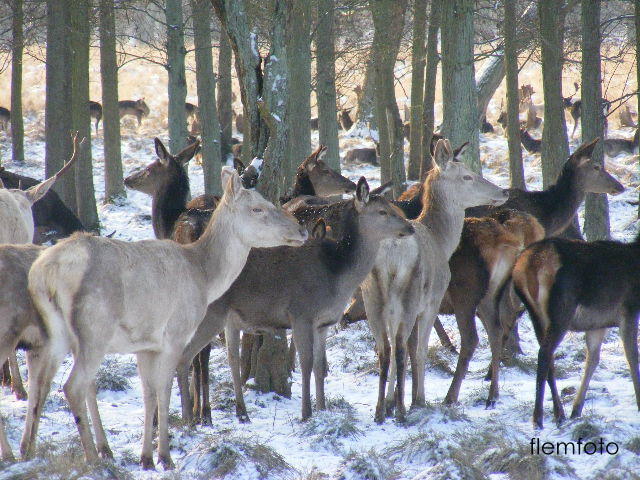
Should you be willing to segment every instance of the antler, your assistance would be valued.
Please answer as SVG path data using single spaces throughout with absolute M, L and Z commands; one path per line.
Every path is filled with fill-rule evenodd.
M 54 176 L 56 179 L 63 175 L 76 161 L 78 157 L 78 152 L 80 148 L 85 144 L 85 140 L 84 136 L 78 143 L 78 130 L 73 135 L 73 150 L 71 158 L 65 164 Z

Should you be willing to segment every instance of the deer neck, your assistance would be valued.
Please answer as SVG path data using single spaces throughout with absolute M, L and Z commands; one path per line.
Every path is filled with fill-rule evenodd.
M 292 191 L 291 198 L 295 198 L 302 195 L 315 195 L 316 193 L 312 183 L 305 169 L 299 169 L 296 174 L 295 181 Z
M 547 237 L 556 235 L 560 233 L 571 223 L 576 212 L 584 200 L 586 196 L 585 188 L 580 181 L 577 174 L 573 169 L 565 168 L 562 172 L 556 183 L 543 192 L 546 201 L 544 203 L 550 208 L 546 215 L 547 219 L 544 225 Z
M 178 177 L 178 179 L 172 179 L 168 181 L 160 187 L 158 193 L 152 198 L 152 221 L 154 233 L 157 238 L 162 239 L 171 238 L 172 233 L 176 222 L 179 216 L 185 211 L 189 193 L 189 186 L 188 179 Z
M 428 191 L 425 196 L 423 204 L 423 209 L 417 220 L 428 228 L 433 234 L 433 240 L 438 243 L 448 259 L 452 255 L 459 243 L 463 228 L 465 215 L 465 208 L 461 206 L 457 200 L 455 192 L 450 192 L 440 180 L 434 179 L 429 186 Z

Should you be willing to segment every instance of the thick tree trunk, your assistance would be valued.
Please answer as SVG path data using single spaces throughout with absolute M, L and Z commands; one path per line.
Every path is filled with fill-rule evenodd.
M 375 79 L 374 64 L 371 54 L 367 61 L 362 86 L 358 85 L 354 90 L 357 97 L 356 128 L 360 129 L 368 127 L 374 130 L 378 129 L 375 116 Z
M 96 207 L 91 152 L 91 120 L 89 108 L 89 64 L 90 30 L 89 22 L 90 14 L 90 0 L 76 0 L 71 11 L 71 17 L 72 33 L 71 37 L 72 51 L 72 129 L 79 132 L 79 138 L 85 138 L 85 146 L 78 154 L 78 159 L 75 169 L 75 182 L 78 217 L 85 227 L 91 230 L 99 231 L 99 220 Z
M 45 174 L 47 178 L 56 173 L 70 157 L 72 152 L 72 142 L 70 134 L 72 127 L 71 117 L 68 113 L 71 107 L 71 78 L 70 9 L 71 0 L 47 0 L 47 46 L 45 120 Z M 64 202 L 72 211 L 76 210 L 75 176 L 71 174 L 67 174 L 57 181 L 54 188 Z
M 232 54 L 231 46 L 228 39 L 226 32 L 220 31 L 220 43 L 218 59 L 217 105 L 220 127 L 220 145 L 222 161 L 225 164 L 231 151 L 232 127 L 232 103 L 233 103 L 231 70 Z
M 12 61 L 11 84 L 11 125 L 12 147 L 12 160 L 15 164 L 24 162 L 24 130 L 22 100 L 22 68 L 24 41 L 23 30 L 23 0 L 12 0 Z
M 432 160 L 430 150 L 431 139 L 435 128 L 435 100 L 437 73 L 439 60 L 438 45 L 438 33 L 440 28 L 442 11 L 442 0 L 431 0 L 429 24 L 427 38 L 426 62 L 424 88 L 423 105 L 423 124 L 422 147 L 422 154 L 423 162 L 421 166 L 420 178 L 424 178 L 429 170 L 432 168 Z
M 167 63 L 166 67 L 168 72 L 168 97 L 169 101 L 168 108 L 169 139 L 170 151 L 175 154 L 185 147 L 186 141 L 188 135 L 185 106 L 187 91 L 185 71 L 185 60 L 186 50 L 184 46 L 184 28 L 183 23 L 182 0 L 167 0 L 165 10 L 167 29 Z
M 222 194 L 220 175 L 221 167 L 220 132 L 220 127 L 217 114 L 215 88 L 216 90 L 216 82 L 213 69 L 210 22 L 211 16 L 211 6 L 208 0 L 192 0 L 193 21 L 196 68 L 196 77 L 199 113 L 199 118 L 201 126 L 202 151 L 205 193 L 218 195 Z
M 505 62 L 507 99 L 507 133 L 509 156 L 510 184 L 512 188 L 526 189 L 519 129 L 519 108 L 518 85 L 518 65 L 516 21 L 517 0 L 505 0 L 504 13 Z
M 412 127 L 410 131 L 410 149 L 409 162 L 407 172 L 408 179 L 415 180 L 419 179 L 422 160 L 422 137 L 423 131 L 421 124 L 423 117 L 423 100 L 424 76 L 426 48 L 425 41 L 427 0 L 414 0 L 413 21 L 412 58 L 411 99 L 411 104 L 410 123 Z
M 288 117 L 289 127 L 289 143 L 287 161 L 284 165 L 285 185 L 290 185 L 295 174 L 296 167 L 307 157 L 311 150 L 310 131 L 309 121 L 311 117 L 310 97 L 311 69 L 310 35 L 311 17 L 311 3 L 307 0 L 291 0 L 292 8 L 290 15 L 291 22 L 288 26 L 287 39 L 287 55 L 291 80 L 289 88 L 290 97 Z M 333 109 L 335 118 L 335 103 Z
M 442 132 L 451 142 L 455 148 L 468 141 L 470 147 L 464 157 L 465 163 L 476 172 L 481 173 L 481 167 L 479 155 L 479 134 L 477 94 L 474 70 L 474 26 L 473 13 L 475 1 L 471 0 L 453 0 L 444 2 L 441 28 L 442 32 L 443 118 Z
M 603 138 L 604 118 L 602 110 L 601 69 L 600 42 L 601 44 L 600 23 L 601 4 L 600 0 L 582 0 L 581 13 L 582 41 L 582 60 L 581 93 L 582 107 L 581 114 L 582 142 L 592 141 L 596 138 Z M 602 240 L 610 238 L 609 219 L 609 210 L 606 194 L 590 194 L 586 197 L 584 230 L 588 241 Z M 604 161 L 604 156 L 602 142 L 597 143 L 591 158 L 596 162 L 602 165 Z
M 562 3 L 555 0 L 540 0 L 538 7 L 540 29 L 544 103 L 545 107 L 541 154 L 543 181 L 544 188 L 554 183 L 560 172 L 569 154 L 568 143 L 562 96 L 563 44 L 561 31 L 564 27 L 562 20 Z
M 118 110 L 118 72 L 116 52 L 115 20 L 113 0 L 100 0 L 99 12 L 100 60 L 102 95 L 102 117 L 104 148 L 105 178 L 105 193 L 104 202 L 107 203 L 126 196 L 123 181 L 123 171 L 121 158 L 120 135 L 120 122 Z
M 640 0 L 634 0 L 634 13 L 635 25 L 636 61 L 636 77 L 637 85 L 640 86 L 640 62 L 636 59 L 640 58 Z M 640 107 L 640 88 L 638 88 L 638 104 Z M 638 218 L 640 218 L 640 202 L 639 200 L 638 211 Z
M 317 11 L 317 28 L 315 36 L 317 83 L 316 91 L 318 110 L 319 143 L 328 147 L 324 161 L 336 171 L 340 171 L 340 165 L 338 135 L 338 126 L 336 120 L 335 56 L 334 35 L 334 16 L 335 0 L 318 0 Z
M 404 17 L 407 6 L 407 0 L 370 0 L 369 3 L 372 14 L 374 26 L 374 34 L 372 52 L 375 76 L 376 121 L 378 126 L 380 148 L 381 182 L 393 181 L 393 197 L 400 195 L 404 190 L 406 178 L 404 164 L 404 144 L 402 123 L 395 95 L 395 84 L 394 69 L 404 25 Z

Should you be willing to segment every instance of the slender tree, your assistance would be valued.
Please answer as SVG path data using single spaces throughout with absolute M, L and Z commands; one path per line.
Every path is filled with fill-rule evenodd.
M 210 22 L 211 16 L 211 5 L 208 0 L 191 0 L 193 14 L 194 40 L 196 67 L 196 77 L 200 123 L 201 123 L 202 150 L 205 192 L 218 195 L 222 193 L 220 176 L 221 164 L 220 135 L 220 125 L 218 120 L 216 104 L 216 81 L 213 69 Z
M 340 167 L 338 136 L 338 129 L 336 119 L 335 53 L 334 18 L 335 0 L 317 0 L 317 27 L 315 37 L 317 83 L 316 92 L 318 109 L 319 133 L 319 143 L 328 147 L 325 160 L 331 168 L 339 171 Z
M 24 19 L 23 8 L 23 0 L 12 0 L 11 4 L 12 10 L 12 61 L 11 84 L 11 126 L 12 148 L 12 158 L 13 162 L 18 163 L 24 162 L 24 130 L 22 100 L 22 67 L 24 43 L 23 26 Z
M 423 100 L 424 78 L 426 47 L 425 43 L 426 25 L 427 0 L 414 0 L 413 11 L 412 65 L 411 88 L 411 101 L 410 124 L 413 128 L 410 131 L 410 148 L 409 163 L 407 171 L 407 177 L 411 180 L 416 180 L 419 178 L 423 154 L 422 153 L 422 139 L 423 129 L 420 127 L 423 119 Z
M 103 114 L 102 119 L 104 146 L 105 180 L 105 193 L 104 202 L 107 203 L 126 196 L 123 181 L 123 173 L 120 143 L 120 122 L 118 110 L 118 71 L 116 51 L 116 37 L 114 7 L 113 0 L 100 0 L 99 9 L 100 64 Z
M 636 75 L 637 85 L 640 86 L 640 63 L 637 59 L 640 58 L 640 0 L 634 0 L 634 12 L 635 28 L 636 36 L 635 34 L 636 49 Z M 638 105 L 640 105 L 640 88 L 638 88 Z M 640 218 L 640 203 L 639 201 L 638 212 L 638 218 Z
M 184 32 L 182 0 L 166 0 L 165 10 L 167 35 L 167 62 L 166 67 L 168 71 L 168 93 L 169 103 L 168 107 L 169 143 L 171 152 L 177 152 L 184 148 L 187 137 L 187 127 L 185 106 L 187 91 L 185 68 L 185 62 L 186 50 L 184 46 Z
M 374 131 L 377 127 L 375 113 L 375 104 L 374 95 L 375 91 L 374 70 L 374 65 L 373 58 L 370 56 L 366 63 L 364 77 L 362 85 L 357 85 L 354 89 L 357 99 L 356 120 L 357 128 L 365 128 L 368 126 Z
M 228 156 L 231 152 L 232 126 L 233 113 L 232 108 L 233 99 L 231 70 L 232 56 L 232 50 L 226 32 L 221 31 L 220 34 L 218 62 L 217 105 L 221 134 L 221 154 L 223 163 L 226 162 Z
M 541 154 L 543 182 L 545 188 L 555 182 L 569 153 L 568 142 L 562 96 L 563 39 L 562 32 L 563 26 L 563 3 L 555 0 L 540 0 L 538 7 L 540 30 L 544 103 L 544 119 Z
M 430 146 L 433 133 L 435 126 L 435 100 L 437 73 L 439 60 L 438 47 L 438 33 L 440 28 L 442 7 L 442 0 L 431 0 L 428 31 L 427 38 L 426 61 L 423 102 L 423 124 L 422 147 L 422 157 L 423 161 L 421 167 L 420 178 L 423 178 L 432 166 L 432 161 L 430 151 Z
M 600 28 L 601 0 L 582 0 L 581 11 L 582 45 L 582 66 L 581 91 L 582 109 L 581 113 L 582 141 L 584 142 L 603 137 L 604 116 L 602 110 L 601 69 L 601 55 L 600 51 L 601 37 Z M 589 241 L 606 239 L 610 237 L 608 203 L 606 194 L 587 194 L 585 206 L 585 235 Z M 597 143 L 591 158 L 602 166 L 604 160 L 602 142 Z
M 518 67 L 516 20 L 516 12 L 517 0 L 505 0 L 504 9 L 504 42 L 507 98 L 507 134 L 509 154 L 510 187 L 525 189 L 526 185 L 525 181 L 519 127 Z
M 481 166 L 479 156 L 479 139 L 477 95 L 474 68 L 474 25 L 473 16 L 475 0 L 451 0 L 443 2 L 441 33 L 442 41 L 442 59 L 443 123 L 442 130 L 444 135 L 451 141 L 454 146 L 458 146 L 465 142 L 469 142 L 470 147 L 464 157 L 465 163 L 476 172 L 481 173 Z
M 47 178 L 54 174 L 63 166 L 65 159 L 71 158 L 72 144 L 70 133 L 72 128 L 71 117 L 68 113 L 71 105 L 71 48 L 69 34 L 71 30 L 70 21 L 71 0 L 47 0 L 47 32 L 46 53 L 47 57 L 46 70 L 45 129 L 45 174 Z M 54 188 L 68 207 L 72 210 L 76 210 L 75 177 L 69 174 L 63 176 L 56 184 Z

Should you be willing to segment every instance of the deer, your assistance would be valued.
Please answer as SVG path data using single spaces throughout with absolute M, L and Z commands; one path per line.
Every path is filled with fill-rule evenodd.
M 637 122 L 634 121 L 633 118 L 635 115 L 637 118 L 637 113 L 632 112 L 628 104 L 624 104 L 620 109 L 618 116 L 619 122 L 621 127 L 626 127 L 637 128 L 638 126 Z
M 379 145 L 376 141 L 374 148 L 369 147 L 355 148 L 348 150 L 344 158 L 345 163 L 349 164 L 358 163 L 367 163 L 375 166 L 379 166 Z
M 240 134 L 243 134 L 244 126 L 244 117 L 242 113 L 236 114 L 234 110 L 233 112 L 233 116 L 235 120 L 236 132 Z
M 639 132 L 637 128 L 632 140 L 615 138 L 607 138 L 603 140 L 604 154 L 609 157 L 614 157 L 622 153 L 633 155 L 637 155 L 639 147 Z
M 118 102 L 119 115 L 120 119 L 126 116 L 130 115 L 136 117 L 138 126 L 140 127 L 143 118 L 148 117 L 150 113 L 150 110 L 143 97 L 137 100 L 123 100 Z
M 252 247 L 300 246 L 307 240 L 307 233 L 291 216 L 267 201 L 257 191 L 245 189 L 238 174 L 230 167 L 222 167 L 224 193 L 204 233 L 196 242 L 186 245 L 165 240 L 123 241 L 77 234 L 49 248 L 36 259 L 29 272 L 28 290 L 50 336 L 50 347 L 46 364 L 57 367 L 70 346 L 75 360 L 64 390 L 78 429 L 86 461 L 95 462 L 99 456 L 88 422 L 86 401 L 95 397 L 95 374 L 105 353 L 135 353 L 143 386 L 145 414 L 141 462 L 143 469 L 154 469 L 152 450 L 154 411 L 158 410 L 158 460 L 167 470 L 174 467 L 170 454 L 168 431 L 169 399 L 173 375 L 183 350 L 203 319 L 207 308 L 228 289 L 242 270 Z M 101 454 L 108 442 L 98 434 L 102 428 L 95 428 Z
M 325 340 L 328 328 L 339 321 L 345 303 L 372 268 L 381 243 L 385 239 L 413 235 L 414 229 L 401 212 L 382 196 L 370 194 L 368 183 L 362 176 L 357 184 L 355 197 L 346 205 L 342 234 L 338 240 L 325 239 L 319 242 L 310 242 L 298 250 L 285 247 L 252 250 L 244 270 L 234 283 L 220 299 L 209 306 L 206 316 L 183 353 L 181 364 L 182 373 L 178 374 L 181 396 L 187 392 L 186 372 L 193 356 L 216 335 L 224 329 L 236 400 L 236 415 L 241 422 L 249 421 L 242 393 L 238 347 L 240 331 L 257 332 L 281 328 L 291 328 L 299 357 L 302 375 L 302 420 L 311 417 L 310 378 L 312 371 L 315 377 L 316 405 L 319 410 L 325 409 L 324 378 Z
M 404 382 L 407 350 L 412 360 L 412 406 L 420 406 L 425 404 L 424 377 L 428 338 L 450 278 L 448 262 L 459 241 L 463 226 L 465 208 L 475 205 L 489 203 L 500 204 L 507 200 L 507 192 L 470 170 L 455 157 L 447 139 L 437 141 L 434 158 L 439 166 L 434 166 L 424 181 L 423 211 L 412 224 L 416 232 L 414 238 L 387 240 L 379 251 L 374 267 L 361 286 L 368 321 L 376 342 L 380 368 L 379 390 L 374 420 L 378 423 L 383 423 L 386 415 L 385 394 L 390 362 L 394 359 L 397 381 L 395 392 L 396 421 L 404 422 L 406 413 L 404 406 Z M 393 396 L 393 387 L 388 390 Z
M 99 126 L 103 113 L 102 105 L 98 102 L 89 100 L 89 106 L 90 118 L 93 118 L 95 121 L 95 131 L 97 136 Z
M 343 108 L 339 112 L 339 124 L 343 130 L 347 131 L 350 130 L 354 123 L 350 115 L 352 108 L 347 109 Z
M 587 348 L 584 374 L 573 404 L 571 419 L 581 415 L 590 380 L 599 362 L 601 345 L 609 328 L 618 327 L 629 366 L 637 404 L 640 411 L 640 374 L 638 370 L 638 322 L 640 318 L 640 234 L 630 243 L 611 241 L 588 242 L 555 238 L 533 244 L 522 253 L 514 267 L 513 276 L 516 292 L 527 308 L 540 346 L 538 356 L 535 403 L 533 421 L 536 428 L 543 429 L 543 406 L 545 382 L 548 382 L 552 396 L 555 421 L 559 424 L 565 420 L 564 410 L 555 382 L 554 353 L 568 331 L 584 331 Z
M 10 121 L 11 123 L 11 113 L 9 109 L 0 106 L 0 130 L 7 132 L 8 132 Z
M 571 139 L 573 139 L 579 122 L 581 118 L 582 101 L 578 99 L 571 102 L 565 102 L 564 105 L 569 112 L 572 118 L 574 123 L 573 128 L 571 135 Z M 601 104 L 604 126 L 604 137 L 608 136 L 607 135 L 608 125 L 608 121 L 607 117 L 609 113 L 611 106 L 611 102 L 603 98 Z
M 520 139 L 522 144 L 526 150 L 530 153 L 540 153 L 542 140 L 534 138 L 530 135 L 526 127 L 520 129 Z
M 192 123 L 196 121 L 199 123 L 199 108 L 198 106 L 188 102 L 185 102 L 185 109 L 187 121 L 193 122 Z

